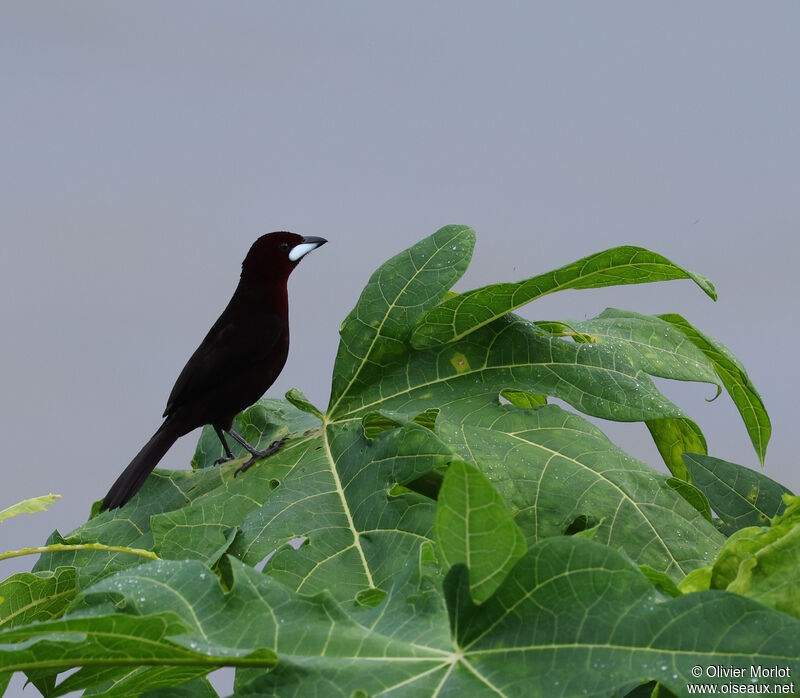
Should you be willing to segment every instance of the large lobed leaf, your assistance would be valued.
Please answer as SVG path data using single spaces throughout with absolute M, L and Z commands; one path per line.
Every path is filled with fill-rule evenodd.
M 692 624 L 709 612 L 742 616 L 743 632 L 775 632 L 756 645 L 769 661 L 779 661 L 779 645 L 797 628 L 736 595 L 709 593 L 665 603 L 620 549 L 665 588 L 714 559 L 724 539 L 711 523 L 704 494 L 687 482 L 666 478 L 625 454 L 584 419 L 545 401 L 551 395 L 594 417 L 646 422 L 669 466 L 685 480 L 684 451 L 706 449 L 699 427 L 657 390 L 649 375 L 716 383 L 717 362 L 673 322 L 614 310 L 583 323 L 534 325 L 512 315 L 491 320 L 451 344 L 412 348 L 413 329 L 422 327 L 469 263 L 475 233 L 463 226 L 447 226 L 378 268 L 342 327 L 329 407 L 324 415 L 295 390 L 284 401 L 262 400 L 237 418 L 237 427 L 257 446 L 288 435 L 282 450 L 234 479 L 239 460 L 213 467 L 221 448 L 208 428 L 200 439 L 191 471 L 155 471 L 140 494 L 124 509 L 100 514 L 55 544 L 105 543 L 121 550 L 54 550 L 42 556 L 33 575 L 6 582 L 11 593 L 1 610 L 16 665 L 50 695 L 84 687 L 108 697 L 185 686 L 207 691 L 200 678 L 211 665 L 238 664 L 236 694 L 268 695 L 377 693 L 389 690 L 399 695 L 538 691 L 543 695 L 570 695 L 576 687 L 547 668 L 565 661 L 578 667 L 581 684 L 599 695 L 656 680 L 680 693 L 690 658 L 731 663 L 737 656 L 724 619 L 712 622 L 709 637 L 697 638 Z M 572 277 L 561 275 L 559 289 L 690 277 L 713 295 L 711 283 L 643 250 L 633 256 L 601 253 Z M 131 661 L 96 662 L 91 653 L 92 634 L 121 619 L 135 619 L 132 632 L 153 633 L 165 654 L 149 661 L 133 643 Z M 41 647 L 54 647 L 63 659 L 48 670 L 32 666 L 21 638 L 32 619 L 42 620 Z M 144 548 L 176 560 L 148 564 L 121 548 Z M 84 633 L 75 645 L 56 619 L 71 601 L 67 619 Z M 55 673 L 69 665 L 85 667 L 55 688 Z M 541 617 L 541 603 L 551 605 L 558 622 Z M 432 560 L 434 538 L 443 557 L 441 568 Z M 561 535 L 582 530 L 595 543 Z M 47 596 L 63 581 L 60 602 Z M 201 649 L 211 660 L 195 661 L 193 649 Z M 274 663 L 269 673 L 244 667 Z M 443 587 L 439 569 L 451 568 Z M 653 636 L 660 623 L 673 630 Z M 214 571 L 230 586 L 223 593 Z
M 328 425 L 320 439 L 322 447 L 307 462 L 299 464 L 265 503 L 245 518 L 232 552 L 246 562 L 255 564 L 275 549 L 301 535 L 306 541 L 298 550 L 283 546 L 270 561 L 271 574 L 296 589 L 310 592 L 328 589 L 338 598 L 347 599 L 375 589 L 386 589 L 421 540 L 430 537 L 435 502 L 414 492 L 389 493 L 395 484 L 406 484 L 451 460 L 452 453 L 429 429 L 413 424 L 383 432 L 371 441 L 365 438 L 359 421 L 341 425 Z
M 215 490 L 194 499 L 191 505 L 155 515 L 151 520 L 156 549 L 162 556 L 211 559 L 224 548 L 253 565 L 274 552 L 266 569 L 287 584 L 305 591 L 328 588 L 341 600 L 384 587 L 417 540 L 430 538 L 434 511 L 431 501 L 412 493 L 391 493 L 393 485 L 406 485 L 448 463 L 454 448 L 460 457 L 479 465 L 495 483 L 504 477 L 518 479 L 521 491 L 513 495 L 501 488 L 530 542 L 562 532 L 576 516 L 586 515 L 604 520 L 602 532 L 640 561 L 677 576 L 707 561 L 722 541 L 717 532 L 660 477 L 633 459 L 625 459 L 605 437 L 590 437 L 593 463 L 579 465 L 580 478 L 565 480 L 566 492 L 552 488 L 551 469 L 539 487 L 537 471 L 539 458 L 575 438 L 558 413 L 547 430 L 529 426 L 542 417 L 534 411 L 518 411 L 515 418 L 525 425 L 530 451 L 521 471 L 501 465 L 451 434 L 486 425 L 492 438 L 501 437 L 498 454 L 517 448 L 520 441 L 493 429 L 500 394 L 512 389 L 558 396 L 594 415 L 631 420 L 679 418 L 684 414 L 658 392 L 647 374 L 608 343 L 574 345 L 517 318 L 499 320 L 460 343 L 436 350 L 415 351 L 406 343 L 421 314 L 440 299 L 468 263 L 473 241 L 472 230 L 451 225 L 385 263 L 373 276 L 342 328 L 331 404 L 319 430 L 310 430 L 242 478 L 225 481 Z M 433 405 L 439 410 L 438 438 L 429 430 L 409 424 L 368 439 L 361 422 L 376 423 L 376 410 L 409 422 Z M 527 522 L 538 489 L 544 498 L 536 531 Z M 300 537 L 306 543 L 296 551 L 287 544 Z M 592 430 L 575 416 L 577 430 Z M 602 475 L 602 462 L 616 464 Z
M 464 226 L 449 226 L 385 263 L 373 276 L 341 329 L 342 339 L 335 367 L 331 404 L 319 427 L 316 418 L 284 403 L 263 401 L 238 418 L 248 437 L 262 443 L 289 432 L 299 433 L 278 453 L 250 470 L 245 478 L 231 478 L 236 462 L 216 468 L 208 467 L 220 453 L 209 433 L 201 437 L 193 473 L 161 473 L 152 477 L 142 495 L 121 512 L 104 513 L 70 536 L 70 541 L 101 540 L 108 543 L 154 548 L 161 556 L 215 561 L 227 550 L 253 565 L 274 552 L 267 569 L 287 584 L 307 590 L 330 588 L 342 600 L 384 585 L 404 559 L 413 541 L 430 537 L 434 511 L 429 499 L 410 493 L 389 493 L 393 486 L 407 484 L 447 463 L 453 449 L 463 458 L 480 466 L 495 483 L 516 480 L 515 492 L 500 486 L 529 542 L 560 533 L 580 515 L 602 521 L 601 533 L 641 562 L 676 575 L 706 561 L 719 545 L 716 532 L 659 476 L 632 459 L 623 458 L 613 445 L 575 417 L 569 428 L 557 407 L 543 413 L 517 408 L 512 435 L 495 428 L 499 395 L 511 391 L 557 396 L 589 414 L 619 420 L 683 420 L 683 413 L 657 390 L 647 374 L 611 342 L 574 344 L 517 318 L 501 319 L 479 330 L 461 342 L 434 350 L 413 350 L 407 343 L 415 324 L 443 297 L 468 264 L 475 234 Z M 409 421 L 432 406 L 438 408 L 442 444 L 431 431 L 408 424 L 397 433 L 366 438 L 360 424 L 379 410 Z M 103 574 L 137 562 L 123 556 L 95 553 L 46 555 L 37 570 L 72 564 Z M 541 467 L 558 449 L 568 449 L 576 431 L 591 443 L 590 463 L 568 452 L 563 460 L 581 476 L 559 482 L 555 469 Z M 463 441 L 486 428 L 491 458 L 476 444 Z M 529 518 L 538 495 L 543 499 L 535 523 Z M 286 546 L 301 536 L 305 542 L 298 552 Z M 512 462 L 527 443 L 524 461 L 513 467 Z M 294 402 L 306 411 L 316 411 L 299 397 Z M 546 429 L 537 424 L 546 415 L 553 415 Z M 366 468 L 380 456 L 384 468 Z M 693 552 L 690 537 L 699 539 Z M 698 365 L 697 355 L 685 354 Z
M 463 456 L 477 463 L 511 507 L 516 521 L 529 543 L 567 532 L 575 521 L 583 520 L 597 526 L 593 538 L 623 549 L 636 561 L 667 573 L 677 581 L 694 568 L 707 564 L 717 553 L 724 539 L 708 521 L 667 483 L 667 478 L 620 450 L 598 429 L 580 417 L 553 405 L 530 409 L 507 405 L 484 406 L 478 410 L 470 400 L 451 405 L 450 417 L 460 414 L 456 422 L 440 418 L 439 427 L 443 440 Z
M 237 680 L 237 695 L 410 695 L 531 695 L 556 696 L 620 694 L 652 679 L 676 693 L 684 693 L 693 665 L 782 666 L 800 670 L 800 621 L 729 592 L 702 592 L 665 601 L 632 563 L 609 547 L 579 538 L 558 537 L 533 545 L 486 602 L 476 606 L 470 598 L 467 568 L 457 564 L 443 581 L 432 562 L 429 544 L 422 544 L 397 575 L 385 598 L 375 607 L 342 604 L 323 592 L 312 596 L 294 593 L 272 578 L 230 558 L 231 586 L 227 593 L 200 562 L 156 562 L 120 572 L 85 590 L 73 616 L 43 624 L 24 639 L 17 631 L 0 633 L 0 670 L 28 666 L 32 655 L 62 667 L 81 664 L 88 667 L 65 681 L 61 689 L 81 687 L 87 676 L 94 677 L 93 643 L 104 635 L 117 640 L 116 655 L 145 665 L 180 657 L 185 666 L 218 662 L 224 655 L 234 665 L 278 663 L 269 673 L 244 672 Z M 134 675 L 140 689 L 161 681 L 160 667 L 141 668 Z M 130 691 L 132 674 L 123 666 L 102 675 L 108 686 L 120 681 Z M 150 640 L 149 655 L 141 651 L 143 640 Z M 178 676 L 188 682 L 190 671 Z

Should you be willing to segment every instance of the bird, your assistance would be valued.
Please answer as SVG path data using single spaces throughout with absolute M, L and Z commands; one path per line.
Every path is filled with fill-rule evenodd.
M 235 459 L 225 438 L 226 432 L 250 454 L 250 459 L 234 472 L 234 476 L 244 472 L 257 460 L 272 454 L 283 445 L 283 440 L 276 441 L 264 450 L 257 450 L 232 428 L 234 417 L 261 397 L 275 381 L 285 365 L 289 347 L 288 303 L 287 283 L 290 274 L 306 255 L 326 243 L 327 239 L 281 231 L 262 235 L 253 243 L 244 259 L 239 282 L 228 304 L 181 371 L 169 396 L 161 425 L 112 485 L 101 504 L 100 511 L 115 509 L 124 505 L 140 490 L 149 475 L 177 439 L 198 427 L 211 424 L 221 442 L 225 454 L 216 464 Z

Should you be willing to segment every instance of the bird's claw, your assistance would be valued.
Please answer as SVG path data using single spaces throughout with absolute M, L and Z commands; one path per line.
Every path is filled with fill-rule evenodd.
M 251 458 L 237 469 L 234 473 L 234 478 L 238 476 L 238 474 L 246 472 L 256 461 L 269 456 L 278 451 L 285 443 L 288 439 L 288 435 L 283 437 L 273 442 L 264 451 L 257 451 L 254 449 L 251 453 Z
M 217 466 L 235 459 L 235 456 L 222 456 L 214 461 L 214 466 Z

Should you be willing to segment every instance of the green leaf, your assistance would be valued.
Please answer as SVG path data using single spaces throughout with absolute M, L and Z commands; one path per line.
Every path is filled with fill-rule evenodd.
M 710 360 L 739 411 L 762 466 L 771 432 L 771 424 L 764 404 L 741 363 L 723 344 L 698 330 L 678 314 L 666 314 L 659 317 L 680 329 Z
M 380 589 L 374 588 L 368 588 L 357 594 L 355 600 L 359 605 L 371 607 L 378 605 L 386 596 L 386 592 Z
M 77 592 L 76 569 L 69 567 L 62 567 L 53 572 L 29 573 L 21 573 L 13 575 L 0 584 L 0 629 L 11 628 L 33 622 L 49 620 L 60 616 L 63 611 Z
M 209 687 L 204 686 L 202 677 L 210 670 L 206 665 L 166 665 L 129 667 L 111 664 L 107 666 L 88 666 L 62 681 L 55 690 L 50 692 L 47 696 L 62 696 L 87 688 L 86 696 L 109 698 L 126 698 L 132 695 L 158 695 L 162 690 L 169 693 L 164 697 L 206 695 Z
M 441 438 L 463 457 L 479 466 L 512 509 L 517 523 L 530 545 L 546 537 L 562 535 L 579 518 L 598 523 L 593 539 L 624 550 L 635 561 L 666 573 L 677 581 L 692 569 L 705 565 L 715 556 L 724 539 L 714 527 L 666 482 L 667 478 L 625 453 L 611 442 L 601 431 L 578 416 L 551 405 L 532 410 L 506 405 L 474 410 L 471 401 L 466 401 L 461 407 L 463 416 L 456 424 L 440 418 L 438 423 Z M 461 404 L 453 402 L 449 409 L 454 410 Z
M 453 455 L 428 428 L 413 424 L 379 433 L 371 440 L 365 437 L 359 420 L 340 424 L 329 424 L 324 431 L 283 449 L 249 472 L 193 505 L 154 517 L 152 523 L 157 549 L 166 557 L 207 557 L 221 542 L 226 531 L 236 522 L 241 530 L 230 549 L 238 557 L 253 566 L 276 550 L 269 563 L 270 574 L 292 587 L 309 593 L 329 588 L 339 599 L 352 599 L 365 589 L 384 587 L 422 539 L 429 537 L 433 526 L 434 502 L 411 491 L 394 496 L 389 493 L 395 483 L 404 484 L 448 463 Z M 262 486 L 267 471 L 278 484 L 272 489 Z M 306 542 L 298 551 L 287 544 L 302 535 Z
M 792 493 L 786 488 L 762 474 L 733 463 L 699 453 L 684 453 L 683 459 L 696 487 L 703 492 L 708 499 L 711 507 L 719 517 L 721 531 L 728 535 L 744 527 L 766 525 L 771 518 L 782 513 L 784 509 L 782 495 Z
M 339 599 L 353 598 L 364 589 L 384 589 L 423 539 L 430 538 L 433 526 L 434 502 L 413 492 L 391 495 L 390 491 L 395 483 L 404 485 L 450 462 L 453 454 L 429 429 L 413 424 L 379 434 L 372 441 L 365 438 L 359 422 L 341 425 L 328 425 L 322 437 L 323 449 L 312 451 L 308 460 L 294 469 L 260 509 L 252 511 L 241 524 L 242 534 L 233 549 L 239 558 L 253 565 L 272 551 L 278 549 L 270 562 L 270 573 L 291 587 L 308 593 L 328 589 Z M 300 534 L 307 543 L 296 550 L 285 545 Z
M 567 337 L 578 343 L 594 343 L 596 338 L 588 334 L 580 332 L 570 324 L 562 321 L 548 321 L 536 320 L 535 325 L 541 329 L 549 333 L 559 337 Z
M 364 433 L 367 439 L 373 439 L 384 431 L 395 429 L 402 425 L 402 422 L 382 412 L 372 412 L 364 416 L 361 421 Z
M 220 547 L 213 551 L 205 561 L 206 564 L 210 567 L 216 567 L 224 555 L 228 554 L 229 551 L 240 531 L 238 526 L 233 526 L 227 532 L 225 540 Z
M 307 462 L 317 456 L 321 447 L 320 432 L 316 430 L 291 439 L 276 453 L 251 467 L 245 476 L 218 478 L 216 487 L 194 500 L 190 506 L 175 507 L 170 510 L 152 515 L 148 523 L 152 530 L 154 548 L 162 558 L 192 558 L 205 560 L 212 559 L 220 549 L 230 550 L 236 539 L 228 540 L 234 527 L 240 532 L 247 515 L 257 509 L 280 487 L 296 466 L 304 467 Z
M 642 573 L 651 583 L 657 590 L 669 597 L 677 597 L 682 593 L 678 588 L 673 580 L 669 576 L 664 573 L 646 565 L 640 565 L 639 568 Z
M 218 698 L 218 694 L 208 680 L 204 678 L 200 678 L 178 686 L 168 684 L 163 688 L 152 689 L 143 694 L 141 698 Z
M 709 279 L 679 267 L 661 255 L 639 247 L 621 246 L 594 254 L 555 270 L 519 282 L 494 284 L 461 294 L 438 305 L 424 316 L 415 328 L 411 340 L 415 348 L 426 348 L 438 346 L 461 339 L 471 332 L 544 295 L 565 289 L 584 289 L 653 282 L 674 279 L 693 279 L 707 295 L 716 301 L 716 293 Z
M 698 511 L 700 512 L 707 521 L 713 522 L 710 504 L 708 500 L 702 492 L 691 483 L 675 477 L 671 477 L 666 479 L 666 484 L 675 490 L 682 497 Z
M 292 388 L 285 395 L 287 401 L 303 412 L 310 414 L 316 417 L 321 421 L 324 417 L 323 413 L 307 399 L 303 392 L 296 388 Z M 294 425 L 294 432 L 299 430 L 297 425 Z
M 210 494 L 231 491 L 233 500 L 251 502 L 252 489 L 258 471 L 264 483 L 264 497 L 270 492 L 272 476 L 268 464 L 276 463 L 285 450 L 291 453 L 295 444 L 308 442 L 307 430 L 319 427 L 319 421 L 285 401 L 263 399 L 237 417 L 235 423 L 254 444 L 263 447 L 285 434 L 299 432 L 277 453 L 247 472 L 247 477 L 234 478 L 235 471 L 241 463 L 236 460 L 213 467 L 213 461 L 223 453 L 214 431 L 202 434 L 193 463 L 196 469 L 171 471 L 158 469 L 153 472 L 138 495 L 125 507 L 100 514 L 70 533 L 67 539 L 56 532 L 47 543 L 74 546 L 98 543 L 105 545 L 150 550 L 155 549 L 151 524 L 160 514 L 185 508 L 197 500 L 205 501 Z M 121 569 L 139 564 L 142 560 L 119 551 L 87 550 L 71 548 L 43 554 L 33 571 L 53 571 L 62 566 L 72 566 L 78 570 L 78 588 Z M 204 560 L 232 543 L 226 539 L 230 530 L 241 521 L 235 519 L 232 524 L 220 527 L 211 535 L 206 528 L 201 534 L 206 540 L 202 550 Z
M 676 580 L 700 590 L 725 539 L 707 519 L 710 510 L 700 491 L 685 482 L 666 478 L 619 450 L 595 426 L 547 401 L 552 396 L 595 418 L 646 422 L 667 463 L 684 478 L 682 453 L 706 448 L 699 428 L 655 387 L 649 374 L 687 380 L 717 380 L 714 362 L 682 329 L 661 319 L 614 310 L 582 323 L 531 323 L 507 314 L 449 344 L 415 350 L 410 341 L 415 325 L 439 304 L 461 300 L 448 291 L 469 262 L 475 235 L 464 226 L 449 226 L 393 258 L 376 271 L 341 329 L 331 400 L 324 416 L 296 389 L 283 400 L 263 400 L 237 418 L 236 427 L 261 448 L 285 436 L 283 448 L 234 479 L 240 461 L 213 466 L 223 451 L 214 432 L 204 431 L 191 470 L 156 471 L 126 508 L 96 515 L 66 537 L 52 535 L 31 575 L 13 577 L 1 586 L 0 659 L 0 682 L 20 667 L 47 696 L 82 690 L 93 696 L 206 695 L 211 688 L 202 676 L 218 665 L 236 665 L 236 695 L 479 695 L 498 690 L 507 695 L 621 695 L 658 680 L 661 692 L 683 693 L 691 664 L 791 664 L 798 653 L 796 619 L 727 591 L 703 591 L 674 598 Z M 794 565 L 791 531 L 750 554 L 759 564 L 737 568 L 733 583 L 764 590 L 759 574 L 770 568 L 783 580 L 788 572 L 766 552 L 773 544 Z M 599 268 L 567 281 L 574 286 L 611 283 Z M 641 278 L 626 277 L 619 259 L 609 259 L 627 283 L 659 275 L 652 267 Z M 80 668 L 56 685 L 59 672 Z M 146 563 L 152 549 L 164 560 Z
M 791 636 L 800 626 L 795 620 L 731 594 L 706 592 L 659 602 L 651 584 L 619 554 L 606 547 L 577 538 L 554 538 L 537 545 L 521 560 L 492 599 L 477 607 L 470 601 L 464 571 L 450 574 L 446 586 L 452 626 L 470 672 L 454 673 L 466 695 L 468 682 L 480 678 L 502 695 L 525 695 L 531 677 L 536 677 L 536 690 L 542 695 L 612 695 L 652 678 L 683 696 L 694 665 L 720 664 L 724 666 L 775 665 L 800 667 L 800 639 Z M 742 637 L 748 637 L 748 647 L 757 648 L 754 655 L 742 654 Z M 731 618 L 736 618 L 736 632 L 731 632 Z M 710 683 L 723 683 L 722 679 L 706 679 Z M 759 627 L 764 623 L 777 623 L 769 627 Z
M 568 323 L 576 331 L 591 336 L 593 341 L 617 343 L 634 358 L 634 362 L 650 375 L 677 380 L 704 382 L 719 385 L 719 379 L 712 363 L 700 349 L 692 343 L 680 329 L 658 317 L 613 308 L 609 308 L 593 319 Z
M 712 570 L 712 566 L 708 566 L 695 569 L 688 574 L 678 585 L 679 591 L 685 594 L 691 593 L 697 591 L 705 591 L 710 589 Z
M 342 342 L 334 371 L 334 395 L 321 432 L 311 432 L 251 469 L 247 477 L 224 481 L 215 492 L 193 499 L 192 505 L 151 516 L 156 549 L 162 557 L 194 557 L 207 560 L 221 546 L 235 525 L 240 531 L 229 550 L 252 565 L 272 554 L 266 569 L 287 584 L 305 591 L 330 587 L 339 598 L 351 598 L 376 585 L 379 589 L 405 559 L 412 542 L 430 536 L 436 486 L 420 488 L 428 498 L 408 492 L 450 459 L 447 449 L 426 437 L 436 459 L 418 458 L 412 471 L 401 468 L 388 477 L 415 440 L 400 444 L 386 460 L 386 480 L 359 478 L 350 485 L 350 472 L 369 472 L 375 441 L 396 423 L 415 419 L 433 408 L 456 419 L 466 399 L 474 409 L 497 406 L 499 393 L 507 388 L 555 394 L 593 414 L 631 420 L 683 415 L 656 390 L 648 376 L 603 345 L 578 346 L 551 336 L 518 319 L 503 320 L 472 335 L 468 342 L 436 352 L 414 352 L 404 342 L 421 312 L 445 294 L 468 260 L 473 238 L 470 229 L 448 227 L 387 262 L 374 275 L 342 329 Z M 305 543 L 297 552 L 287 545 L 300 537 Z M 367 331 L 370 341 L 361 347 L 358 333 Z M 373 527 L 376 516 L 383 517 L 379 530 Z M 385 549 L 375 541 L 394 541 Z M 362 436 L 359 426 L 363 419 L 367 434 Z M 375 333 L 363 329 L 365 320 Z
M 330 418 L 340 417 L 344 401 L 377 382 L 386 370 L 404 365 L 407 354 L 406 344 L 415 323 L 425 312 L 436 304 L 450 287 L 464 273 L 471 258 L 475 237 L 474 231 L 466 226 L 450 225 L 387 261 L 373 274 L 354 308 L 344 321 L 340 330 L 341 341 L 335 364 L 331 397 L 327 413 Z
M 433 406 L 443 412 L 454 393 L 457 397 L 480 396 L 494 403 L 502 391 L 507 389 L 556 396 L 590 415 L 622 421 L 633 421 L 686 416 L 657 390 L 647 374 L 622 356 L 616 347 L 590 343 L 579 346 L 556 337 L 519 318 L 502 319 L 470 335 L 466 341 L 435 350 L 413 351 L 407 342 L 413 327 L 423 313 L 437 302 L 466 269 L 475 239 L 472 229 L 450 225 L 385 263 L 377 270 L 341 328 L 342 338 L 335 366 L 331 401 L 326 420 L 339 423 L 375 412 L 396 413 L 410 419 Z
M 502 499 L 489 480 L 475 467 L 461 461 L 454 461 L 449 467 L 439 494 L 435 525 L 435 535 L 444 564 L 449 567 L 464 563 L 470 571 L 470 591 L 476 603 L 481 603 L 490 597 L 526 550 L 525 540 Z
M 54 571 L 61 567 L 76 567 L 79 588 L 117 570 L 139 564 L 142 558 L 128 550 L 152 550 L 153 540 L 150 530 L 150 516 L 165 509 L 185 505 L 192 496 L 219 484 L 220 472 L 216 469 L 207 469 L 199 471 L 155 471 L 148 479 L 139 495 L 126 507 L 106 512 L 91 519 L 71 533 L 66 539 L 57 532 L 51 535 L 47 542 L 50 551 L 43 553 L 34 567 L 34 572 Z M 232 478 L 235 465 L 226 463 L 222 468 L 227 470 Z
M 55 500 L 62 496 L 58 494 L 50 494 L 23 500 L 7 508 L 0 511 L 0 522 L 21 514 L 30 514 L 46 510 Z
M 618 421 L 635 421 L 686 416 L 683 412 L 658 391 L 649 376 L 613 347 L 605 344 L 578 344 L 554 337 L 520 318 L 510 316 L 471 334 L 467 340 L 435 350 L 409 351 L 404 366 L 381 373 L 376 383 L 364 387 L 358 395 L 344 396 L 337 406 L 337 421 L 359 418 L 373 411 L 392 412 L 411 418 L 432 405 L 439 407 L 441 416 L 447 415 L 451 399 L 474 398 L 488 405 L 497 403 L 501 392 L 508 389 L 555 396 L 590 415 Z
M 769 528 L 755 526 L 739 529 L 727 539 L 711 569 L 710 578 L 706 577 L 711 589 L 724 589 L 741 594 L 779 611 L 800 618 L 800 505 L 800 496 L 784 495 L 785 511 L 780 515 L 773 518 Z M 694 580 L 693 587 L 698 588 L 699 578 Z
M 682 480 L 689 480 L 689 475 L 682 457 L 685 452 L 702 453 L 707 453 L 707 446 L 705 438 L 700 429 L 692 420 L 678 418 L 676 419 L 669 419 L 647 420 L 646 425 L 667 467 L 674 476 Z
M 427 428 L 431 430 L 435 430 L 435 426 L 436 420 L 439 414 L 439 408 L 433 407 L 435 408 L 430 408 L 413 417 L 412 421 L 415 423 Z
M 519 407 L 534 408 L 547 404 L 547 395 L 530 393 L 525 391 L 508 389 L 502 389 L 499 395 L 511 404 Z
M 340 659 L 361 664 L 360 671 L 367 675 L 384 663 L 383 675 L 401 672 L 403 677 L 429 669 L 432 658 L 440 659 L 447 641 L 447 625 L 440 595 L 429 588 L 433 578 L 428 576 L 418 547 L 408 564 L 379 604 L 339 604 L 326 592 L 309 596 L 295 593 L 276 581 L 229 557 L 232 583 L 228 592 L 222 591 L 216 578 L 199 562 L 164 562 L 124 571 L 88 590 L 84 597 L 84 608 L 102 610 L 105 606 L 122 605 L 128 613 L 142 615 L 172 608 L 191 629 L 191 638 L 202 636 L 217 644 L 232 648 L 256 646 L 269 648 L 279 656 L 278 668 L 297 672 L 299 664 L 330 666 L 332 660 Z M 415 606 L 422 618 L 411 618 L 409 628 L 396 627 L 397 616 L 407 613 L 409 597 L 415 598 Z M 432 628 L 430 615 L 438 613 L 440 628 Z M 412 658 L 410 662 L 393 662 L 395 658 Z M 298 679 L 307 671 L 300 668 Z M 424 573 L 426 590 L 421 584 Z
M 27 677 L 27 682 L 34 686 L 45 698 L 50 698 L 57 693 L 56 684 L 58 677 L 58 672 L 51 669 L 30 669 L 23 673 Z
M 373 438 L 383 431 L 396 428 L 402 426 L 405 420 L 403 415 L 382 411 L 367 413 L 361 420 L 365 435 L 369 439 Z M 411 421 L 416 424 L 423 426 L 431 430 L 435 430 L 435 422 L 439 412 L 439 408 L 432 408 L 415 416 Z
M 520 560 L 492 597 L 477 606 L 471 599 L 467 569 L 460 564 L 451 569 L 442 587 L 419 563 L 410 560 L 381 604 L 373 608 L 333 604 L 327 596 L 301 597 L 293 603 L 306 603 L 302 628 L 290 622 L 288 603 L 275 603 L 269 580 L 244 569 L 239 573 L 255 580 L 253 587 L 269 604 L 249 603 L 250 609 L 272 608 L 266 631 L 279 627 L 275 645 L 280 661 L 271 672 L 237 678 L 236 696 L 335 695 L 391 695 L 436 696 L 449 695 L 552 696 L 619 695 L 653 678 L 682 696 L 693 666 L 716 664 L 724 666 L 777 665 L 800 671 L 800 622 L 744 598 L 725 592 L 705 592 L 664 600 L 638 569 L 620 553 L 596 543 L 576 538 L 558 537 L 536 544 Z M 720 686 L 726 678 L 709 678 L 706 682 Z M 731 632 L 730 619 L 735 619 L 736 632 Z M 743 637 L 749 638 L 744 652 Z
M 21 671 L 44 668 L 61 671 L 77 666 L 194 665 L 208 670 L 218 666 L 272 666 L 275 662 L 275 656 L 263 650 L 256 651 L 251 648 L 239 650 L 217 645 L 194 635 L 189 635 L 190 626 L 169 610 L 153 615 L 135 616 L 112 613 L 100 616 L 78 616 L 24 626 L 0 632 L 0 671 Z

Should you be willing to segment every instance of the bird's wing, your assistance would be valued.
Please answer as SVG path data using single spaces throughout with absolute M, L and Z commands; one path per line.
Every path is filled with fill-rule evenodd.
M 263 359 L 273 351 L 285 329 L 281 320 L 277 315 L 271 313 L 249 318 L 235 317 L 223 313 L 184 366 L 170 394 L 164 413 L 165 417 L 186 403 L 212 392 L 233 373 Z

